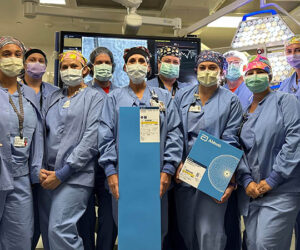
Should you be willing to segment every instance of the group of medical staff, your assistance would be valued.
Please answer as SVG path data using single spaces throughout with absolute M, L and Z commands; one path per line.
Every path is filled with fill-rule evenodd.
M 270 91 L 273 72 L 269 60 L 260 54 L 247 58 L 242 52 L 230 51 L 223 55 L 214 51 L 202 51 L 197 58 L 195 69 L 198 84 L 179 82 L 181 55 L 177 46 L 165 46 L 158 50 L 158 75 L 151 80 L 146 81 L 151 71 L 150 62 L 151 54 L 146 47 L 135 47 L 124 50 L 124 70 L 130 79 L 127 86 L 118 89 L 113 83 L 112 77 L 115 67 L 112 51 L 104 47 L 95 48 L 88 61 L 79 51 L 66 51 L 59 56 L 60 77 L 65 86 L 61 89 L 42 81 L 47 65 L 47 55 L 40 49 L 26 49 L 21 40 L 8 36 L 0 37 L 0 244 L 0 250 L 34 250 L 41 234 L 45 250 L 113 250 L 118 230 L 118 200 L 123 190 L 119 190 L 118 169 L 119 107 L 158 107 L 160 114 L 160 181 L 162 250 L 246 250 L 289 250 L 294 227 L 299 250 L 300 246 L 300 200 L 300 35 L 296 35 L 285 42 L 285 52 L 288 63 L 295 69 L 293 75 L 281 83 L 279 91 Z M 242 159 L 223 196 L 219 201 L 181 181 L 179 175 L 184 162 L 197 138 L 200 129 L 244 151 Z M 244 217 L 245 231 L 241 237 L 240 216 Z M 84 78 L 89 74 L 94 78 L 86 84 Z M 95 203 L 98 207 L 98 217 L 95 213 Z M 95 245 L 95 228 L 97 228 L 97 239 Z

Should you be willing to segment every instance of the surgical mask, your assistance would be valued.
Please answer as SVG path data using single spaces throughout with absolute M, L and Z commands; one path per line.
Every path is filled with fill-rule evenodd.
M 37 63 L 27 63 L 26 66 L 26 72 L 31 78 L 38 79 L 42 78 L 46 70 L 46 66 L 47 65 L 36 62 Z
M 230 81 L 234 81 L 238 80 L 241 76 L 241 70 L 240 65 L 230 64 L 228 68 L 227 74 L 226 75 L 226 79 L 228 79 Z
M 130 79 L 132 83 L 137 84 L 142 84 L 144 81 L 146 77 L 148 70 L 148 66 L 142 65 L 138 63 L 135 64 L 127 65 L 126 66 L 128 76 Z
M 9 77 L 14 77 L 18 76 L 23 68 L 23 59 L 14 57 L 10 57 L 8 58 L 4 58 L 0 59 L 0 69 L 3 73 Z
M 197 79 L 200 84 L 206 87 L 209 87 L 217 84 L 218 82 L 219 72 L 217 71 L 206 70 L 204 71 L 198 71 L 197 75 Z
M 169 79 L 179 78 L 179 65 L 177 65 L 169 63 L 162 62 L 161 65 L 159 73 L 160 74 L 165 77 Z
M 298 55 L 288 55 L 287 58 L 288 63 L 294 68 L 299 69 L 300 67 L 300 55 L 296 54 Z
M 269 78 L 268 74 L 253 74 L 255 75 L 246 76 L 245 79 L 246 86 L 248 87 L 251 92 L 256 93 L 260 93 L 264 91 L 268 88 L 269 84 Z
M 70 86 L 72 87 L 77 86 L 82 82 L 83 82 L 82 72 L 82 68 L 81 70 L 68 68 L 68 69 L 61 71 L 60 72 L 61 78 L 65 85 Z
M 94 65 L 94 73 L 93 77 L 101 82 L 109 81 L 112 76 L 112 65 L 106 64 L 102 63 L 104 64 Z

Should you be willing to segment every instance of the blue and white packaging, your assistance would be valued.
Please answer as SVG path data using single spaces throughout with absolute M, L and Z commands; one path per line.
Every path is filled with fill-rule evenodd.
M 120 197 L 118 201 L 118 250 L 161 250 L 161 215 L 160 192 L 160 125 L 159 108 L 120 107 L 119 124 L 119 189 Z
M 188 156 L 179 175 L 179 179 L 220 201 L 234 173 L 244 152 L 211 135 L 203 131 L 200 131 L 199 135 Z

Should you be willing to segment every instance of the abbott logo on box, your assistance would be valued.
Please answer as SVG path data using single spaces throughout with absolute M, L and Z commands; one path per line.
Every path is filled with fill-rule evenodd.
M 208 140 L 208 136 L 204 134 L 202 135 L 201 135 L 200 139 L 204 141 L 205 142 L 209 141 Z

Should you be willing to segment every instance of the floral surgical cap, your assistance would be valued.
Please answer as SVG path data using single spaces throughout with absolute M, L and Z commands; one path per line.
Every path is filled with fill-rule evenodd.
M 244 72 L 246 73 L 247 72 L 250 70 L 255 69 L 261 69 L 265 71 L 270 75 L 272 75 L 272 70 L 271 65 L 268 59 L 267 58 L 260 55 L 258 55 L 250 57 L 249 62 Z
M 23 53 L 25 53 L 26 49 L 24 44 L 19 40 L 13 37 L 9 36 L 1 36 L 0 39 L 0 49 L 6 45 L 9 44 L 14 44 L 20 47 Z
M 200 63 L 210 61 L 208 62 L 213 62 L 217 64 L 221 70 L 225 69 L 227 63 L 223 55 L 218 52 L 206 50 L 203 50 L 199 55 L 197 59 L 197 67 L 198 67 Z
M 73 50 L 71 51 L 67 51 L 59 55 L 59 59 L 60 63 L 65 59 L 70 58 L 70 59 L 74 59 L 78 61 L 84 66 L 87 64 L 87 60 L 79 51 Z
M 286 47 L 293 44 L 300 44 L 300 34 L 298 34 L 294 36 L 285 41 L 285 47 Z
M 179 48 L 176 46 L 165 46 L 161 48 L 158 51 L 158 59 L 160 60 L 165 56 L 174 56 L 180 58 L 181 58 L 181 54 Z

